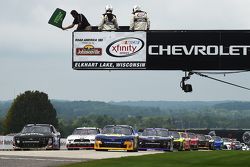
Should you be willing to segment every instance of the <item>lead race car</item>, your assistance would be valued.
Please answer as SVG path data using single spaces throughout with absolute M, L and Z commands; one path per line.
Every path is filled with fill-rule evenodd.
M 94 148 L 96 151 L 100 151 L 117 150 L 124 150 L 130 152 L 137 152 L 138 150 L 138 135 L 132 127 L 127 125 L 108 125 L 103 128 L 102 133 L 97 135 L 95 139 L 95 143 Z
M 95 138 L 97 134 L 100 134 L 100 130 L 98 128 L 94 127 L 78 127 L 80 128 L 76 128 L 73 132 L 72 135 L 68 136 L 66 142 L 66 147 L 68 150 L 83 149 L 92 149 L 94 148 Z
M 14 150 L 29 149 L 38 149 L 55 150 L 59 150 L 60 148 L 60 133 L 56 131 L 55 127 L 53 125 L 47 124 L 29 124 L 25 126 L 24 127 L 21 132 L 15 135 L 13 139 L 13 146 Z
M 161 128 L 145 128 L 139 137 L 139 150 L 144 150 L 144 151 L 152 149 L 155 150 L 172 151 L 173 151 L 173 141 L 174 139 L 170 134 L 167 129 Z

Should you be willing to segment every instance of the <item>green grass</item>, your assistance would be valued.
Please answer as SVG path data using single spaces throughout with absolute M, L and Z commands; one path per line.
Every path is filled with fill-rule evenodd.
M 86 162 L 68 165 L 62 167 L 250 167 L 250 151 L 242 152 L 244 151 L 208 151 L 204 152 L 196 151 L 192 151 L 190 152 L 182 152 L 164 153 L 160 154 L 148 155 L 133 157 L 114 158 L 112 159 L 97 160 Z

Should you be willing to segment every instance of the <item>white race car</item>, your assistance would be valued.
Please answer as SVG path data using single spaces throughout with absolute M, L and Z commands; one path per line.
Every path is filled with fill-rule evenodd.
M 76 128 L 73 132 L 72 135 L 68 136 L 66 142 L 66 146 L 68 150 L 81 149 L 93 149 L 94 147 L 95 139 L 96 135 L 100 133 L 100 129 L 93 127 L 78 127 L 80 128 Z
M 249 151 L 250 149 L 245 143 L 241 143 L 242 149 L 244 151 Z

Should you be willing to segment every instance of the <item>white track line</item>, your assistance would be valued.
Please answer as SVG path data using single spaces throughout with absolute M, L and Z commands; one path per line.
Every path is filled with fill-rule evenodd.
M 81 160 L 70 160 L 56 159 L 52 159 L 38 158 L 27 158 L 13 157 L 15 158 L 7 157 L 0 157 L 0 159 L 11 160 L 28 160 L 43 161 L 50 161 L 63 162 L 67 161 L 68 162 L 81 162 Z

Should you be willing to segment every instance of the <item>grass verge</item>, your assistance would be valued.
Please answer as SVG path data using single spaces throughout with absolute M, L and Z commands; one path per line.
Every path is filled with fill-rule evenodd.
M 108 159 L 98 160 L 80 163 L 62 166 L 60 167 L 119 167 L 176 167 L 250 167 L 250 152 L 246 151 L 247 152 L 241 151 L 203 151 L 205 152 L 199 151 L 193 151 L 189 152 L 180 152 L 166 153 L 150 155 L 146 155 L 133 157 L 128 157 Z

